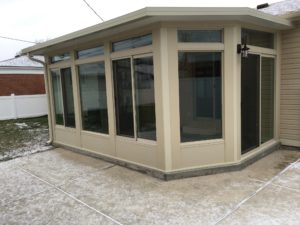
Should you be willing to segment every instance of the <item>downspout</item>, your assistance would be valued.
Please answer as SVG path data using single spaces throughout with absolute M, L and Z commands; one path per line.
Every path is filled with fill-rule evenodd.
M 47 142 L 48 145 L 51 145 L 53 141 L 53 132 L 51 111 L 50 94 L 49 90 L 48 75 L 48 68 L 47 63 L 44 62 L 40 60 L 34 58 L 28 53 L 27 52 L 27 57 L 31 60 L 42 64 L 44 68 L 44 76 L 45 88 L 47 100 L 48 112 L 48 117 L 49 135 L 49 139 Z

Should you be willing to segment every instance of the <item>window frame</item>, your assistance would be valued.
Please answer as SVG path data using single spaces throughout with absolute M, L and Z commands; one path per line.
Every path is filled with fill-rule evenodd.
M 223 27 L 217 28 L 208 28 L 202 27 L 204 28 L 178 28 L 177 31 L 177 37 L 176 37 L 178 45 L 179 44 L 184 44 L 182 43 L 189 44 L 212 44 L 210 43 L 217 44 L 223 44 L 224 42 L 224 29 Z M 220 31 L 221 33 L 221 41 L 213 42 L 208 42 L 210 41 L 204 42 L 198 41 L 194 42 L 192 41 L 188 42 L 180 41 L 178 37 L 179 37 L 179 32 L 181 31 Z
M 267 143 L 275 138 L 275 133 L 276 115 L 276 73 L 276 65 L 277 57 L 274 55 L 269 55 L 261 53 L 252 53 L 259 55 L 260 59 L 260 74 L 259 81 L 260 79 L 260 84 L 259 91 L 260 89 L 259 98 L 259 105 L 260 109 L 259 114 L 259 147 L 264 144 Z M 274 71 L 273 76 L 274 81 L 273 79 L 273 125 L 272 138 L 264 142 L 262 142 L 262 58 L 266 58 L 270 59 L 270 58 L 274 60 L 274 65 L 273 69 Z
M 81 121 L 80 126 L 81 131 L 90 133 L 98 135 L 109 136 L 110 132 L 109 128 L 109 124 L 108 105 L 107 84 L 107 78 L 105 66 L 105 62 L 104 58 L 102 61 L 96 60 L 95 62 L 93 59 L 95 57 L 91 57 L 92 59 L 93 61 L 88 60 L 88 62 L 87 63 L 84 57 L 84 61 L 78 59 L 78 61 L 77 63 L 75 62 L 77 84 L 78 88 L 78 95 L 79 103 L 78 101 L 79 106 L 80 120 Z M 107 119 L 107 124 L 108 128 L 107 133 L 99 132 L 83 129 L 84 125 L 83 127 L 82 106 L 82 101 L 81 94 L 80 81 L 79 66 L 89 64 L 96 64 L 98 63 L 103 63 L 104 67 L 105 86 L 106 91 L 105 92 L 106 103 Z M 98 55 L 97 58 L 98 60 Z
M 177 54 L 181 52 L 186 52 L 205 53 L 220 53 L 221 57 L 221 75 L 220 73 L 221 81 L 221 114 L 222 112 L 221 118 L 222 130 L 221 128 L 222 133 L 222 137 L 220 138 L 211 139 L 199 140 L 184 142 L 181 141 L 181 132 L 179 132 L 180 144 L 181 145 L 185 145 L 207 143 L 224 141 L 225 139 L 225 128 L 224 123 L 225 125 L 224 97 L 225 99 L 224 92 L 224 49 L 223 51 L 217 50 L 210 50 L 212 51 L 206 50 L 193 50 L 183 51 L 178 49 Z M 179 105 L 178 111 L 179 109 L 179 127 L 181 126 L 180 115 L 180 95 L 179 86 L 178 87 Z M 202 117 L 197 117 L 193 112 L 193 118 L 196 120 L 202 120 L 199 118 L 204 118 Z M 196 99 L 192 99 L 193 103 L 191 104 L 195 105 L 196 103 Z M 178 72 L 178 85 L 179 85 L 179 70 Z M 177 59 L 177 63 L 179 63 L 178 57 Z M 179 64 L 176 65 L 178 65 L 177 67 L 179 68 Z
M 146 139 L 142 138 L 138 138 L 137 133 L 137 119 L 136 114 L 137 116 L 136 109 L 136 99 L 135 95 L 136 91 L 135 89 L 134 70 L 134 59 L 150 57 L 152 57 L 153 63 L 153 68 L 154 68 L 155 67 L 154 62 L 154 57 L 152 52 L 146 52 L 148 53 L 143 53 L 137 54 L 118 57 L 111 58 L 111 68 L 114 60 L 115 61 L 125 59 L 130 59 L 131 71 L 132 98 L 133 116 L 133 121 L 134 137 L 129 137 L 121 135 L 118 135 L 116 132 L 116 137 L 119 138 L 133 141 L 138 142 L 150 144 L 156 144 L 158 138 L 157 137 L 157 107 L 155 107 L 155 115 L 156 136 L 155 140 Z M 154 80 L 154 96 L 155 106 L 156 106 L 155 82 L 155 79 Z M 113 106 L 114 110 L 114 116 L 116 116 L 115 96 L 114 97 L 114 102 Z M 115 85 L 114 84 L 115 80 L 113 78 L 113 87 L 112 92 L 113 90 L 113 95 L 115 95 Z M 115 121 L 115 130 L 117 130 L 117 124 Z M 112 73 L 112 77 L 113 75 L 113 68 L 111 69 Z M 154 76 L 155 78 L 155 74 L 154 74 L 155 70 L 153 69 L 153 71 Z M 143 46 L 145 47 L 140 47 L 142 48 L 147 47 L 149 46 Z
M 63 94 L 63 88 L 62 83 L 61 70 L 64 69 L 70 68 L 71 73 L 72 87 L 73 101 L 74 111 L 74 115 L 76 115 L 75 103 L 74 92 L 74 84 L 72 71 L 72 67 L 69 63 L 66 65 L 67 64 L 63 61 L 61 61 L 57 63 L 59 63 L 63 65 L 64 66 L 58 66 L 55 62 L 55 66 L 49 66 L 48 73 L 49 71 L 50 77 L 49 75 L 51 86 L 50 91 L 51 89 L 51 100 L 52 100 L 51 104 L 53 109 L 54 109 L 52 113 L 53 122 L 54 126 L 58 127 L 62 127 L 66 129 L 68 129 L 75 130 L 77 127 L 76 120 L 76 116 L 74 116 L 74 120 L 75 124 L 74 127 L 66 126 L 65 113 L 65 102 Z M 53 88 L 53 86 L 52 71 L 58 71 L 59 75 L 61 92 L 62 92 L 60 97 L 61 97 L 62 104 L 63 124 L 57 124 L 56 121 L 55 102 Z
M 193 27 L 187 27 L 189 28 L 181 27 L 176 27 L 176 40 L 177 46 L 176 55 L 177 62 L 178 96 L 178 116 L 179 142 L 180 146 L 185 147 L 197 146 L 204 144 L 212 144 L 223 143 L 225 140 L 225 109 L 224 105 L 225 97 L 225 89 L 224 84 L 225 76 L 224 78 L 225 72 L 225 67 L 224 69 L 225 61 L 225 28 L 217 26 L 209 27 L 202 27 L 197 26 Z M 180 107 L 179 79 L 179 74 L 178 67 L 179 69 L 179 64 L 178 56 L 179 52 L 220 52 L 221 56 L 221 110 L 222 116 L 221 114 L 222 124 L 222 137 L 215 139 L 199 140 L 186 142 L 182 142 L 180 136 Z M 222 42 L 179 42 L 178 39 L 177 32 L 180 30 L 222 30 Z M 194 100 L 193 103 L 194 105 Z

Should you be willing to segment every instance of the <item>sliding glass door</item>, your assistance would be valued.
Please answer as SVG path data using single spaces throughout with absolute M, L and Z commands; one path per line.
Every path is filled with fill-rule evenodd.
M 270 140 L 274 137 L 274 58 L 261 56 L 254 54 L 249 54 L 248 58 L 242 58 L 241 81 L 241 144 L 242 154 L 243 154 L 257 147 L 261 144 Z
M 156 129 L 155 110 L 154 87 L 153 60 L 151 56 L 147 56 L 143 57 L 133 57 L 115 60 L 113 62 L 114 85 L 115 103 L 115 107 L 116 125 L 117 135 L 138 139 L 138 138 L 150 140 L 156 140 Z
M 259 110 L 260 82 L 260 56 L 258 55 L 249 54 L 247 58 L 242 58 L 241 88 L 241 126 L 242 148 L 242 153 L 245 153 L 258 146 L 259 146 L 259 116 L 260 108 Z

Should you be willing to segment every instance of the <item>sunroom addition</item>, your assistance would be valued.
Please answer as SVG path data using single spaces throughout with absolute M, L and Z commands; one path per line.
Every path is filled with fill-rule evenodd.
M 279 100 L 278 69 L 279 30 L 290 28 L 290 23 L 286 20 L 246 8 L 146 8 L 119 18 L 25 49 L 23 53 L 45 55 L 47 60 L 47 77 L 50 111 L 50 122 L 54 145 L 61 146 L 102 158 L 133 168 L 146 171 L 158 177 L 166 179 L 210 173 L 241 168 L 256 158 L 278 146 L 278 104 Z

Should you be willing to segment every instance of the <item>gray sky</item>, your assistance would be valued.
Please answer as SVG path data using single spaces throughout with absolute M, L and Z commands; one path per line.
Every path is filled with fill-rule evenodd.
M 38 41 L 50 39 L 96 24 L 101 22 L 99 18 L 87 7 L 83 0 L 0 0 L 0 19 L 1 23 L 0 36 L 4 36 L 31 41 Z M 249 7 L 254 8 L 258 5 L 266 2 L 271 3 L 277 2 L 280 0 L 248 0 L 244 1 L 238 0 L 101 0 L 86 0 L 97 12 L 105 21 L 139 9 L 148 6 L 180 6 L 211 7 Z M 14 57 L 17 52 L 24 48 L 33 44 L 3 39 L 0 37 L 0 61 Z

